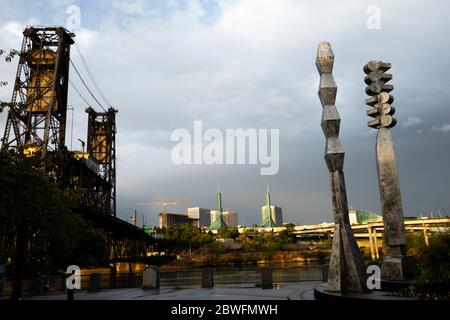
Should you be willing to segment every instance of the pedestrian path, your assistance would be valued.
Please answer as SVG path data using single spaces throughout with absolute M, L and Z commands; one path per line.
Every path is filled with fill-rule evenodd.
M 315 281 L 313 282 L 303 282 L 282 284 L 277 288 L 272 289 L 250 288 L 232 288 L 216 287 L 208 289 L 206 288 L 188 288 L 184 289 L 162 288 L 158 290 L 144 290 L 140 288 L 118 289 L 112 289 L 104 290 L 95 293 L 91 293 L 84 290 L 76 291 L 75 296 L 75 300 L 289 300 L 314 300 L 314 286 L 320 282 Z M 24 298 L 27 300 L 65 300 L 68 296 L 64 293 L 53 294 L 29 297 Z

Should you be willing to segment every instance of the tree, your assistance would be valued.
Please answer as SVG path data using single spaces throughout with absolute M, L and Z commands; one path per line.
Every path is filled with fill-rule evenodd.
M 295 225 L 291 223 L 285 225 L 285 229 L 280 232 L 278 236 L 277 240 L 280 245 L 291 244 L 296 242 L 297 238 L 296 239 L 295 229 Z
M 237 227 L 230 228 L 226 227 L 224 227 L 219 230 L 218 231 L 218 235 L 223 238 L 227 239 L 231 239 L 235 240 L 240 236 L 239 231 Z
M 418 279 L 419 287 L 426 290 L 431 290 L 437 293 L 446 294 L 449 299 L 450 277 L 450 233 L 436 233 L 431 236 L 430 239 L 429 245 L 421 248 L 420 249 L 418 257 L 418 264 L 420 272 Z
M 6 62 L 11 62 L 14 58 L 15 56 L 19 55 L 19 52 L 17 50 L 13 49 L 8 50 L 0 49 L 0 57 L 3 56 L 4 56 L 5 63 Z M 2 112 L 4 108 L 8 106 L 8 103 L 6 102 L 0 101 L 0 113 Z M 8 82 L 0 80 L 0 87 L 6 86 L 8 83 Z
M 167 227 L 160 230 L 163 232 L 165 243 L 166 248 L 173 251 L 177 251 L 197 249 L 201 247 L 206 244 L 214 241 L 214 237 L 209 233 L 205 233 L 200 229 L 193 226 L 189 224 L 185 224 L 177 226 L 171 227 Z
M 252 245 L 252 244 L 251 236 L 253 236 L 253 231 L 251 231 L 248 229 L 244 229 L 243 233 L 239 235 L 236 239 L 236 241 L 242 243 L 243 247 L 247 249 L 251 249 Z
M 0 255 L 5 257 L 13 263 L 13 290 L 12 299 L 18 299 L 21 295 L 22 277 L 26 274 L 33 274 L 45 272 L 55 272 L 65 269 L 68 265 L 75 264 L 82 266 L 102 264 L 106 262 L 106 244 L 105 237 L 74 211 L 76 196 L 66 190 L 59 189 L 40 169 L 40 160 L 32 158 L 26 158 L 18 153 L 1 151 L 0 156 Z

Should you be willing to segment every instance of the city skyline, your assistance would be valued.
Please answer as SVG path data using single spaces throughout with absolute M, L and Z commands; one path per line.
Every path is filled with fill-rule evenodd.
M 26 1 L 15 1 L 3 6 L 0 15 L 0 47 L 19 48 L 24 27 L 31 24 L 65 25 L 68 17 L 67 6 L 74 4 L 80 7 L 81 24 L 71 53 L 75 64 L 81 65 L 80 51 L 89 63 L 90 70 L 110 102 L 117 110 L 117 176 L 118 216 L 128 219 L 130 207 L 141 201 L 168 197 L 197 199 L 203 206 L 213 208 L 215 200 L 210 191 L 220 181 L 228 206 L 239 212 L 241 224 L 251 225 L 260 223 L 261 195 L 267 182 L 283 208 L 284 220 L 307 224 L 333 220 L 327 171 L 323 161 L 323 136 L 320 126 L 320 105 L 317 98 L 318 77 L 314 64 L 317 43 L 330 38 L 337 58 L 334 72 L 339 89 L 336 103 L 342 119 L 341 138 L 346 151 L 345 168 L 349 206 L 380 213 L 374 149 L 375 137 L 366 126 L 367 120 L 362 66 L 370 59 L 378 58 L 391 61 L 394 77 L 397 126 L 393 133 L 396 146 L 400 182 L 405 216 L 416 216 L 448 211 L 450 204 L 448 196 L 450 173 L 444 165 L 450 161 L 449 135 L 450 131 L 446 72 L 450 62 L 436 58 L 450 49 L 448 43 L 441 41 L 450 32 L 450 5 L 442 0 L 425 12 L 422 4 L 402 1 L 391 3 L 381 1 L 381 29 L 372 31 L 366 27 L 368 1 L 347 1 L 348 5 L 281 1 L 274 6 L 269 1 L 260 6 L 246 0 L 233 3 L 216 1 L 206 4 L 194 1 L 180 1 L 169 6 L 161 3 L 143 4 L 138 1 L 95 2 L 81 1 L 55 1 L 30 4 Z M 179 128 L 191 128 L 195 120 L 202 120 L 205 128 L 230 129 L 280 129 L 280 168 L 277 176 L 260 176 L 258 167 L 245 165 L 177 166 L 170 161 L 170 133 Z M 81 150 L 78 140 L 86 136 L 86 104 L 71 87 L 68 102 L 75 110 L 69 113 L 68 122 L 74 116 L 73 138 L 68 131 L 65 144 Z M 0 89 L 0 100 L 9 100 L 18 60 L 0 64 L 0 72 L 9 85 Z M 152 216 L 147 215 L 150 224 L 157 224 L 157 213 L 152 209 Z M 7 113 L 0 113 L 0 133 L 4 128 Z M 75 85 L 81 85 L 71 72 Z M 412 55 L 408 48 L 417 48 Z M 418 19 L 423 23 L 410 23 Z

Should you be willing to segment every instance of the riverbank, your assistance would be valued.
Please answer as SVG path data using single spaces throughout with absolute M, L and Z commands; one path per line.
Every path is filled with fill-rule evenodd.
M 244 267 L 267 266 L 287 267 L 292 266 L 323 265 L 329 261 L 331 250 L 304 250 L 300 251 L 281 251 L 269 253 L 261 251 L 247 252 L 240 251 L 234 252 L 199 254 L 186 254 L 178 255 L 176 260 L 170 263 L 160 266 L 160 270 L 166 270 L 187 269 L 207 267 L 228 267 L 235 268 Z

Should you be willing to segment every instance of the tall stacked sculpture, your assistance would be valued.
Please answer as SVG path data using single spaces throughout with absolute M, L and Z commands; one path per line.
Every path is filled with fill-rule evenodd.
M 393 85 L 385 84 L 392 79 L 392 75 L 385 72 L 391 68 L 391 64 L 380 61 L 372 60 L 367 63 L 363 69 L 366 75 L 364 80 L 367 85 L 365 92 L 371 97 L 366 100 L 366 104 L 373 107 L 367 111 L 367 115 L 375 119 L 368 122 L 368 126 L 378 130 L 376 144 L 376 159 L 380 194 L 381 208 L 383 214 L 385 239 L 387 246 L 387 251 L 385 255 L 381 270 L 382 280 L 393 281 L 406 280 L 414 275 L 414 263 L 411 257 L 405 256 L 406 237 L 405 233 L 403 212 L 402 205 L 394 144 L 392 137 L 391 128 L 396 125 L 396 119 L 391 116 L 395 113 L 395 109 L 391 105 L 395 98 L 389 94 L 393 89 Z
M 343 171 L 344 157 L 344 152 L 339 139 L 340 118 L 335 103 L 337 88 L 332 72 L 334 60 L 334 55 L 331 47 L 328 42 L 323 42 L 319 44 L 317 53 L 316 64 L 320 77 L 319 95 L 323 110 L 321 124 L 322 129 L 326 138 L 325 159 L 330 174 L 332 199 L 335 225 L 327 287 L 327 291 L 338 292 L 361 292 L 366 291 L 366 278 L 363 260 L 350 226 L 348 208 L 344 175 Z

